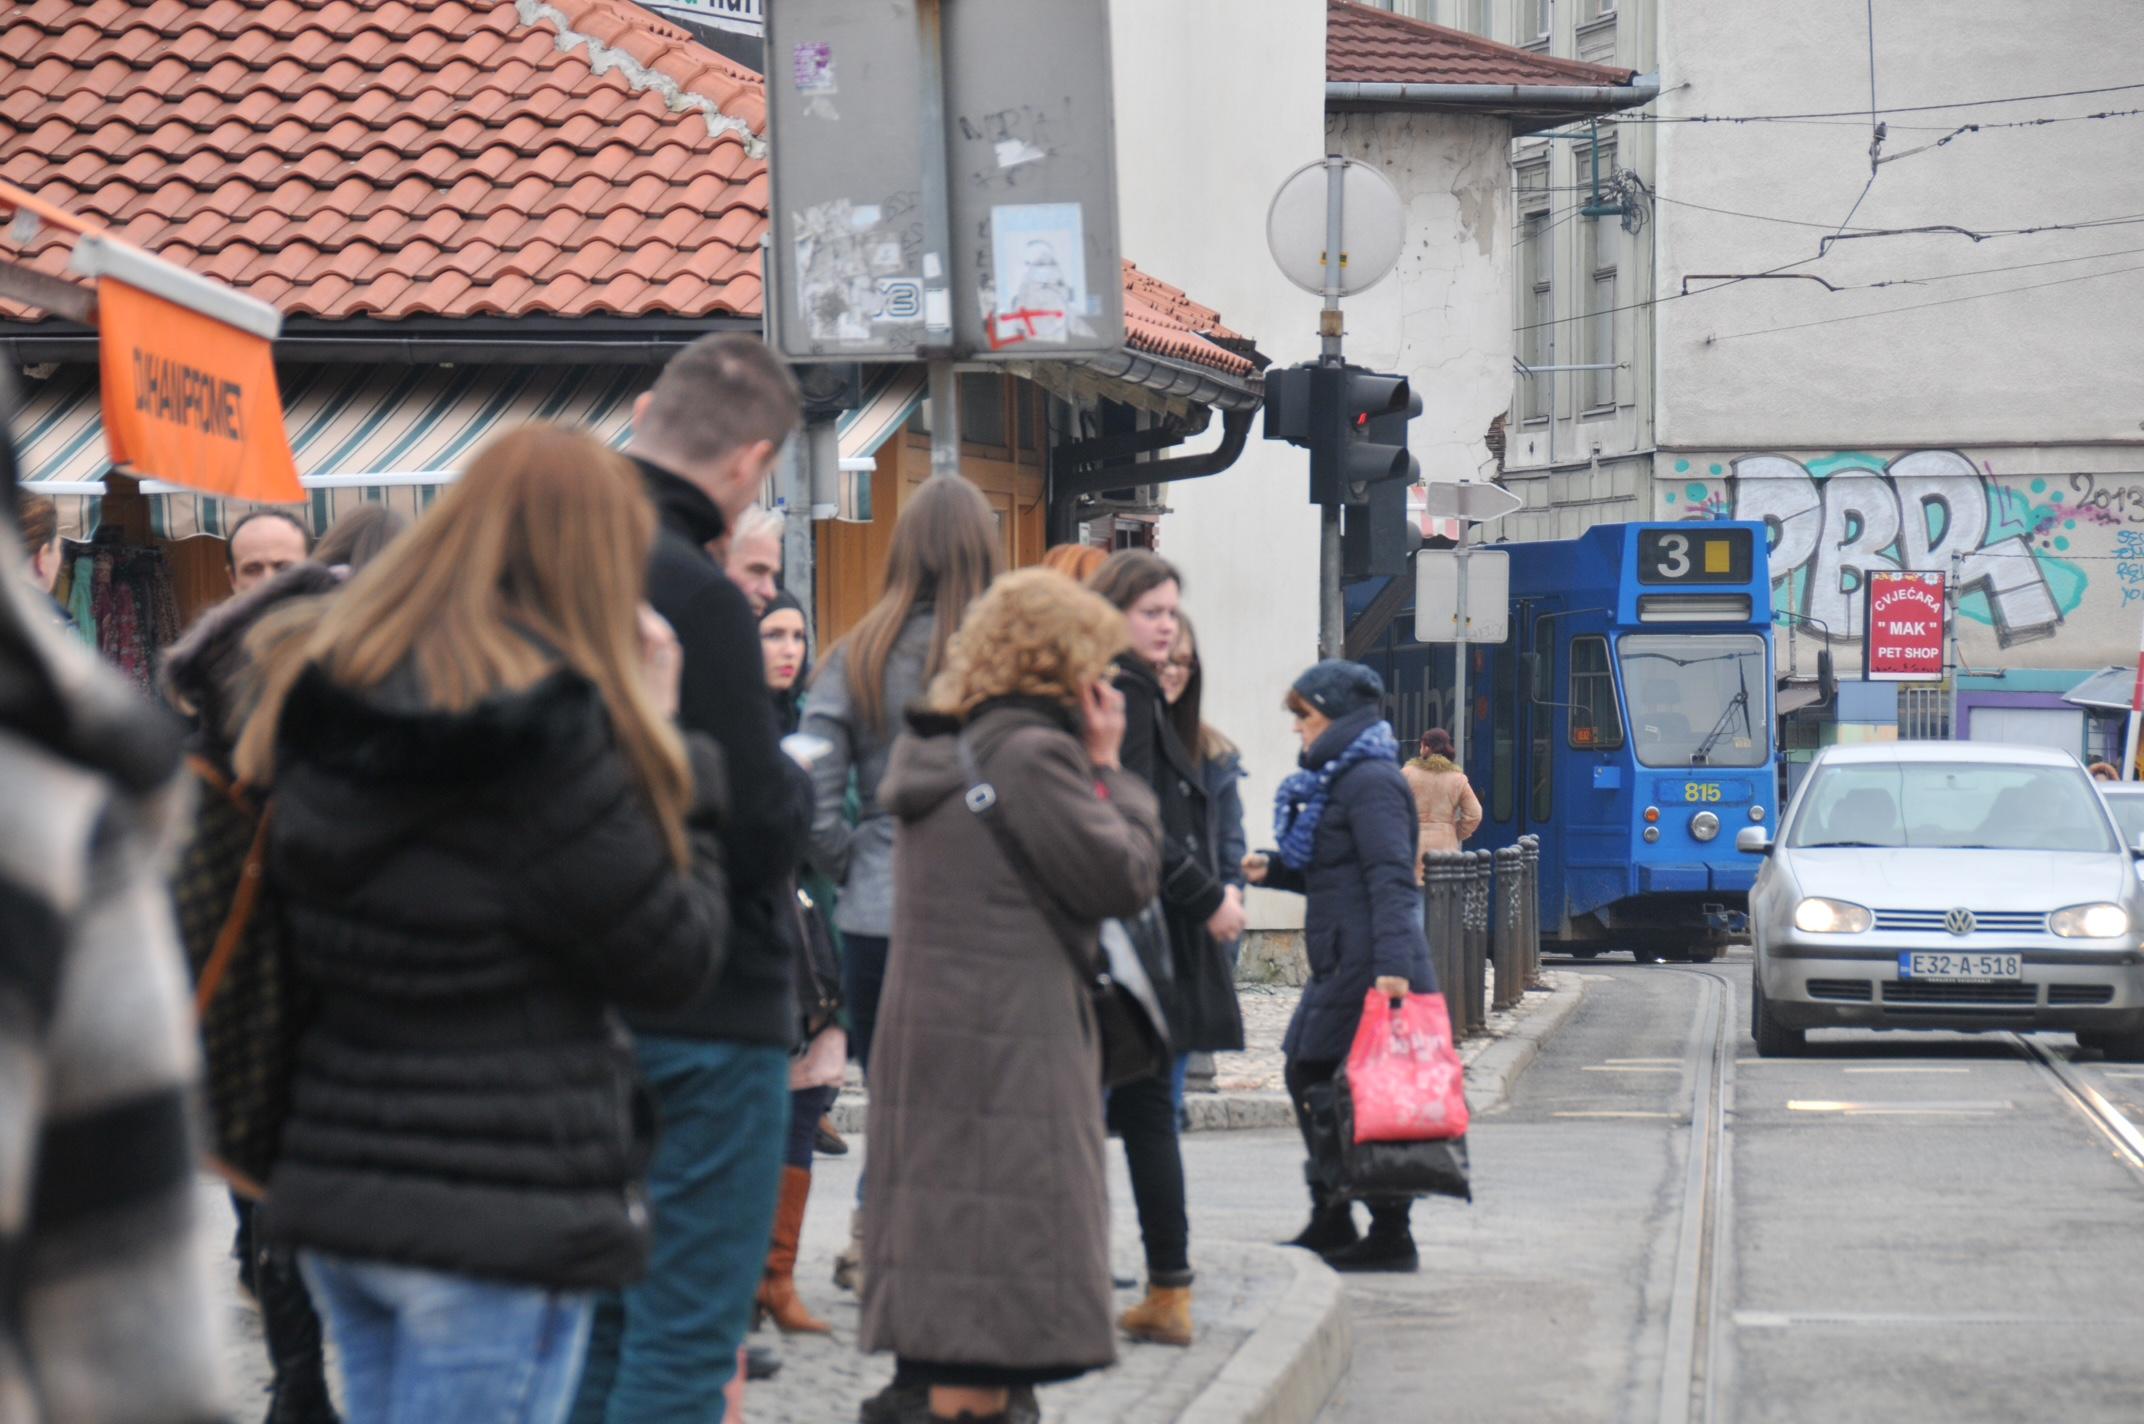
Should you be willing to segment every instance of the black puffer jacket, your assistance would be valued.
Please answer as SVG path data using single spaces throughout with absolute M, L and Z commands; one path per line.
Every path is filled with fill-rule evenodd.
M 319 1016 L 302 1037 L 292 1110 L 269 1188 L 269 1234 L 281 1242 L 349 1256 L 564 1289 L 617 1288 L 644 1270 L 648 1218 L 639 1185 L 654 1126 L 638 1090 L 629 1041 L 611 1006 L 657 1006 L 690 996 L 710 974 L 727 926 L 719 856 L 697 855 L 692 877 L 677 871 L 590 682 L 565 670 L 456 714 L 427 710 L 401 685 L 356 694 L 310 669 L 292 691 L 280 724 L 269 863 L 300 970 L 319 990 Z M 695 739 L 696 839 L 712 839 L 722 793 L 719 757 Z

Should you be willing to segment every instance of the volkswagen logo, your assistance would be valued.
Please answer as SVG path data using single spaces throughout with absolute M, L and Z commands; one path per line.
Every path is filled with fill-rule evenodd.
M 1963 908 L 1957 908 L 1948 912 L 1945 918 L 1945 929 L 1954 936 L 1964 936 L 1972 934 L 1978 925 L 1974 912 Z

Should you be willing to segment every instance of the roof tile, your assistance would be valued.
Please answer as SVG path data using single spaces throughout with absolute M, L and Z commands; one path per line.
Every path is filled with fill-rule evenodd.
M 1551 57 L 1499 43 L 1464 31 L 1416 20 L 1349 0 L 1328 0 L 1327 81 L 1373 83 L 1538 85 L 1557 86 L 1624 86 L 1636 77 L 1631 70 Z
M 626 0 L 554 0 L 531 22 L 509 0 L 206 0 L 21 0 L 0 6 L 0 173 L 40 196 L 109 222 L 123 237 L 274 300 L 288 313 L 326 317 L 568 313 L 756 314 L 761 297 L 755 267 L 767 206 L 760 79 Z M 62 272 L 66 247 L 55 238 L 28 249 L 33 266 Z

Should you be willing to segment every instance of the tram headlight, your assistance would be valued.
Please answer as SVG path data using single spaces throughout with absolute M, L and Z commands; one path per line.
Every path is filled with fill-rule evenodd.
M 2054 912 L 2049 921 L 2049 930 L 2059 937 L 2105 939 L 2124 936 L 2129 930 L 2129 916 L 2121 906 L 2110 903 L 2096 903 L 2069 907 Z
M 1766 814 L 1765 809 L 1762 805 L 1753 804 L 1748 811 L 1749 820 L 1753 823 L 1762 823 L 1765 819 Z
M 1694 839 L 1701 842 L 1709 842 L 1716 838 L 1720 830 L 1720 820 L 1714 812 L 1707 810 L 1698 812 L 1690 821 L 1689 832 Z
M 1647 844 L 1658 843 L 1661 833 L 1658 825 L 1648 825 L 1643 829 L 1642 838 Z
M 1814 934 L 1853 934 L 1865 932 L 1871 927 L 1873 918 L 1870 911 L 1858 905 L 1821 897 L 1804 898 L 1796 905 L 1793 920 L 1797 931 Z

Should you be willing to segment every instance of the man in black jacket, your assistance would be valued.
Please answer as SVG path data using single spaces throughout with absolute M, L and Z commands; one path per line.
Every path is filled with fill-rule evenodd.
M 764 677 L 757 624 L 746 599 L 707 551 L 752 504 L 800 415 L 799 393 L 783 365 L 755 338 L 710 336 L 677 354 L 637 405 L 630 454 L 642 470 L 662 523 L 647 574 L 649 602 L 674 628 L 683 652 L 679 723 L 713 736 L 727 756 L 732 810 L 724 841 L 733 893 L 733 927 L 726 965 L 707 989 L 669 1012 L 631 1016 L 641 1067 L 661 1112 L 661 1137 L 648 1177 L 655 1229 L 648 1277 L 599 1310 L 573 1420 L 578 1424 L 721 1420 L 721 1392 L 734 1374 L 768 1250 L 789 1116 L 788 1061 L 795 1030 L 787 943 L 773 928 L 779 893 L 800 859 L 812 806 L 810 778 L 782 752 Z

